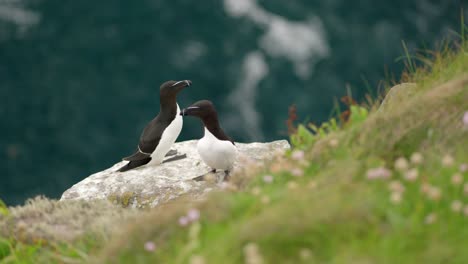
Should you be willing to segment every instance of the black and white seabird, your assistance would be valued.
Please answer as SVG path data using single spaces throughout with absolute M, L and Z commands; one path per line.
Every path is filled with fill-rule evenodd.
M 233 167 L 236 158 L 237 150 L 234 143 L 230 137 L 226 135 L 220 126 L 216 110 L 212 102 L 207 100 L 203 100 L 197 102 L 181 111 L 181 115 L 186 116 L 195 116 L 201 119 L 204 126 L 204 136 L 197 142 L 197 150 L 202 159 L 208 166 L 212 168 L 212 172 L 216 172 L 217 168 L 225 172 L 225 180 L 229 180 L 229 173 Z
M 187 80 L 181 81 L 167 81 L 160 86 L 160 112 L 144 129 L 141 135 L 137 150 L 134 154 L 122 160 L 129 161 L 129 162 L 118 170 L 118 171 L 122 172 L 130 170 L 146 164 L 152 164 L 156 165 L 161 163 L 180 133 L 182 128 L 183 122 L 182 117 L 179 115 L 180 109 L 176 101 L 177 94 L 185 88 L 191 85 L 191 81 Z

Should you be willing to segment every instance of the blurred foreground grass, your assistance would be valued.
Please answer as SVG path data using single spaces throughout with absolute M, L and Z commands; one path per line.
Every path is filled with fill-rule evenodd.
M 233 176 L 232 182 L 223 186 L 223 190 L 212 193 L 203 202 L 195 203 L 183 198 L 151 210 L 141 211 L 117 207 L 105 202 L 71 202 L 61 203 L 41 198 L 30 200 L 24 207 L 8 208 L 0 203 L 0 262 L 5 263 L 286 263 L 468 263 L 468 231 L 465 227 L 468 222 L 468 91 L 468 45 L 462 40 L 459 47 L 432 54 L 431 60 L 425 59 L 424 66 L 417 69 L 410 63 L 410 72 L 404 75 L 403 82 L 408 83 L 390 92 L 381 108 L 377 100 L 366 105 L 352 105 L 346 122 L 333 119 L 319 127 L 308 124 L 297 126 L 291 140 L 295 149 L 290 153 L 277 153 L 277 159 L 269 165 L 246 162 L 244 170 Z

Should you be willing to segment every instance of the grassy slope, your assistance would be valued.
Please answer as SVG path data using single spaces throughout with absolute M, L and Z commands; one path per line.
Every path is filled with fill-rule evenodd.
M 333 127 L 315 136 L 304 131 L 298 133 L 293 140 L 303 152 L 297 150 L 291 155 L 279 155 L 275 162 L 264 167 L 249 164 L 245 172 L 234 177 L 234 183 L 226 187 L 228 191 L 213 193 L 203 203 L 193 204 L 182 199 L 141 215 L 138 221 L 123 225 L 115 223 L 121 230 L 106 243 L 94 242 L 93 233 L 84 240 L 41 246 L 28 246 L 17 237 L 12 240 L 0 240 L 0 260 L 4 254 L 12 262 L 32 262 L 39 257 L 46 262 L 94 261 L 101 263 L 204 263 L 245 263 L 311 263 L 467 263 L 468 229 L 464 228 L 468 220 L 468 185 L 464 192 L 464 184 L 468 182 L 468 172 L 460 172 L 460 165 L 468 162 L 468 130 L 463 128 L 462 116 L 468 109 L 468 45 L 464 45 L 458 53 L 447 52 L 436 58 L 429 69 L 420 69 L 404 78 L 417 84 L 410 96 L 401 101 L 389 103 L 384 110 L 378 111 L 373 107 L 369 115 L 361 107 L 352 108 L 351 120 L 342 128 Z M 180 226 L 177 220 L 192 207 L 200 211 L 200 219 L 187 226 Z M 390 172 L 391 178 L 369 180 L 367 175 L 377 168 L 384 174 Z M 423 156 L 422 162 L 409 162 L 415 152 Z M 148 252 L 143 245 L 153 241 L 157 250 Z M 264 175 L 273 175 L 273 183 L 268 183 L 263 180 Z M 408 161 L 406 169 L 401 157 Z M 457 173 L 466 179 L 460 182 Z M 98 236 L 101 241 L 109 236 Z
M 468 193 L 464 192 L 464 181 L 453 184 L 453 175 L 458 174 L 467 178 L 468 172 L 459 172 L 461 163 L 468 163 L 468 131 L 463 128 L 462 116 L 468 109 L 468 60 L 466 45 L 458 54 L 446 53 L 434 61 L 430 70 L 421 69 L 410 75 L 409 80 L 418 84 L 412 95 L 403 101 L 390 103 L 384 111 L 374 111 L 368 116 L 357 107 L 353 110 L 352 119 L 343 129 L 337 129 L 323 136 L 301 135 L 299 146 L 304 149 L 305 158 L 297 150 L 293 155 L 297 158 L 279 158 L 276 163 L 252 174 L 256 176 L 244 191 L 214 194 L 201 205 L 192 205 L 200 210 L 202 218 L 188 227 L 178 225 L 177 220 L 188 209 L 182 203 L 172 204 L 155 212 L 125 232 L 123 236 L 108 245 L 101 255 L 101 260 L 112 262 L 159 261 L 163 263 L 185 263 L 202 258 L 208 263 L 260 263 L 261 259 L 266 263 L 363 263 L 467 263 L 468 229 L 464 228 L 468 220 L 468 207 L 458 210 L 459 202 L 468 205 Z M 366 175 L 372 168 L 385 168 L 393 175 L 388 179 L 369 180 Z M 408 168 L 395 169 L 395 161 L 402 157 L 408 160 L 415 153 L 422 154 L 423 162 L 409 163 Z M 148 241 L 155 242 L 158 248 L 155 252 L 145 252 L 143 244 Z M 275 179 L 271 184 L 264 182 L 261 175 L 272 175 Z M 304 176 L 293 176 L 303 170 Z

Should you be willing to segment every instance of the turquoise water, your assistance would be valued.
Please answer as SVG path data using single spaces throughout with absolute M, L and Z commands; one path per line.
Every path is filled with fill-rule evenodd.
M 93 172 L 106 168 L 133 151 L 142 128 L 158 111 L 158 86 L 166 80 L 192 79 L 193 85 L 178 97 L 181 108 L 201 99 L 210 99 L 217 105 L 225 131 L 238 141 L 272 140 L 286 137 L 287 108 L 296 103 L 300 119 L 318 123 L 328 118 L 331 113 L 334 99 L 345 95 L 348 86 L 358 100 L 367 92 L 375 93 L 380 79 L 384 79 L 386 71 L 398 77 L 403 64 L 394 60 L 402 54 L 401 41 L 405 41 L 411 50 L 434 47 L 442 38 L 451 37 L 450 30 L 458 31 L 462 1 L 399 0 L 391 1 L 347 1 L 211 0 L 199 1 L 177 0 L 110 1 L 0 0 L 0 166 L 1 172 L 0 197 L 10 204 L 20 203 L 33 195 L 44 194 L 50 197 L 59 197 L 63 191 Z M 200 137 L 202 130 L 197 120 L 186 119 L 180 141 Z

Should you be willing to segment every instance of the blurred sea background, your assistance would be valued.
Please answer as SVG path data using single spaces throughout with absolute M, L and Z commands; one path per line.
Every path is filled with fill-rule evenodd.
M 411 51 L 437 48 L 443 39 L 456 37 L 453 32 L 459 31 L 461 12 L 468 19 L 467 5 L 461 0 L 434 0 L 354 1 L 336 0 L 318 1 L 296 0 L 287 1 L 273 0 L 171 0 L 114 1 L 0 0 L 0 197 L 11 205 L 23 203 L 25 199 L 39 194 L 58 199 L 62 192 L 92 173 L 106 168 L 133 152 L 143 127 L 159 112 L 159 85 L 166 80 L 190 79 L 194 84 L 180 94 L 178 101 L 181 108 L 201 99 L 209 99 L 216 103 L 224 129 L 237 141 L 252 142 L 287 138 L 286 120 L 289 105 L 296 104 L 300 121 L 319 123 L 330 117 L 334 100 L 347 94 L 348 88 L 359 102 L 366 93 L 378 94 L 379 81 L 394 77 L 398 80 L 404 64 L 395 60 L 403 54 L 402 39 Z M 202 130 L 198 120 L 186 118 L 179 141 L 202 137 Z

